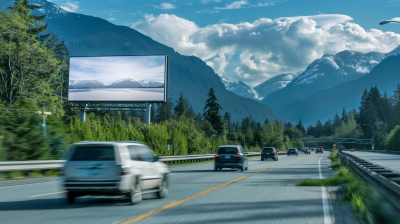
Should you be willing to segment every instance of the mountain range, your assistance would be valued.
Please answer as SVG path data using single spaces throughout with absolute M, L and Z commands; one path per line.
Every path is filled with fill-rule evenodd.
M 133 79 L 127 78 L 123 79 L 122 79 L 112 82 L 113 83 L 108 83 L 96 80 L 79 80 L 72 82 L 69 83 L 69 89 L 73 89 L 92 88 L 164 88 L 164 84 L 162 82 L 144 81 L 143 80 L 137 81 Z
M 264 98 L 273 93 L 287 86 L 292 80 L 298 76 L 301 72 L 297 72 L 299 73 L 293 73 L 281 74 L 273 77 L 269 79 L 255 87 L 254 88 L 255 91 L 263 98 Z
M 308 124 L 313 123 L 319 119 L 323 121 L 331 117 L 337 112 L 340 114 L 344 106 L 348 111 L 352 109 L 357 109 L 360 104 L 363 93 L 367 88 L 368 92 L 371 87 L 377 86 L 382 95 L 386 91 L 390 96 L 400 82 L 400 54 L 395 55 L 387 57 L 377 65 L 367 74 L 355 80 L 346 82 L 332 88 L 315 93 L 305 98 L 286 105 L 278 111 L 281 116 L 294 121 L 298 121 L 299 117 Z
M 278 111 L 283 107 L 295 101 L 303 99 L 315 93 L 325 89 L 329 89 L 346 82 L 354 80 L 359 78 L 370 72 L 372 68 L 382 61 L 386 57 L 394 54 L 400 49 L 397 49 L 387 54 L 375 52 L 364 53 L 346 50 L 338 53 L 335 55 L 326 55 L 314 61 L 307 67 L 305 71 L 298 76 L 284 88 L 271 94 L 261 101 L 263 103 L 269 106 L 276 111 Z
M 168 97 L 175 103 L 178 99 L 181 92 L 193 107 L 194 111 L 202 113 L 207 98 L 207 94 L 210 88 L 213 88 L 220 104 L 223 109 L 221 113 L 230 112 L 232 121 L 237 121 L 247 117 L 251 117 L 260 122 L 264 122 L 265 119 L 274 120 L 278 118 L 271 108 L 256 101 L 239 96 L 226 89 L 219 76 L 203 61 L 199 58 L 194 56 L 185 56 L 178 53 L 173 49 L 155 41 L 149 37 L 144 35 L 133 29 L 128 27 L 115 25 L 103 19 L 95 17 L 65 11 L 55 4 L 44 0 L 30 0 L 31 4 L 42 5 L 42 9 L 33 11 L 36 15 L 49 14 L 45 22 L 49 23 L 48 32 L 52 31 L 57 35 L 60 41 L 64 41 L 68 48 L 71 56 L 97 56 L 120 55 L 150 55 L 165 54 L 169 56 Z M 14 1 L 10 0 L 0 0 L 0 8 L 5 10 L 12 5 Z
M 243 82 L 242 81 L 234 82 L 230 82 L 226 77 L 222 76 L 221 75 L 221 79 L 227 90 L 228 90 L 238 95 L 243 97 L 252 99 L 257 100 L 261 100 L 263 99 L 254 89 Z

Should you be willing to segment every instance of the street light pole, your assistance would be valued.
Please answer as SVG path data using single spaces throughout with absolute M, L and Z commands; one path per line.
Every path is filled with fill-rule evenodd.
M 363 124 L 363 126 L 367 125 L 371 127 L 373 130 L 372 141 L 372 145 L 374 148 L 374 127 L 372 125 L 368 124 Z M 374 150 L 373 148 L 372 150 Z

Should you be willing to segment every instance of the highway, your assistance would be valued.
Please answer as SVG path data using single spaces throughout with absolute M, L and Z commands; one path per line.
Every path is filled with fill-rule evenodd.
M 400 173 L 400 155 L 392 154 L 381 153 L 363 152 L 359 152 L 355 151 L 354 154 L 356 156 L 362 158 L 366 160 L 382 166 L 397 173 Z
M 74 205 L 67 204 L 61 185 L 57 178 L 50 178 L 30 179 L 15 181 L 0 181 L 0 223 L 175 223 L 296 223 L 317 223 L 321 224 L 340 223 L 356 223 L 349 207 L 345 204 L 336 203 L 331 199 L 336 187 L 328 188 L 325 194 L 322 187 L 298 187 L 294 185 L 301 179 L 327 177 L 334 175 L 334 171 L 329 168 L 330 161 L 327 157 L 329 153 L 317 154 L 313 152 L 310 156 L 304 154 L 285 156 L 279 156 L 279 161 L 266 160 L 261 162 L 259 157 L 249 158 L 249 170 L 243 172 L 236 170 L 225 169 L 216 173 L 213 169 L 213 162 L 207 162 L 194 164 L 171 166 L 170 186 L 168 198 L 162 199 L 156 199 L 155 195 L 147 195 L 141 203 L 136 205 L 129 205 L 120 197 L 82 197 L 77 199 Z

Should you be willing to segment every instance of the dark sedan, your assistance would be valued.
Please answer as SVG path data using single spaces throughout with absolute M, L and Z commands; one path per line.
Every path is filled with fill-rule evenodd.
M 298 151 L 297 148 L 290 148 L 287 150 L 287 154 L 289 157 L 290 154 L 294 154 L 298 155 Z

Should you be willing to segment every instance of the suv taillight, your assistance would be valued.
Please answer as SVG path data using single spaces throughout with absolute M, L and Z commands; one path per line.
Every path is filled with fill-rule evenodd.
M 286 151 L 289 152 L 289 150 Z
M 215 157 L 222 157 L 218 154 L 216 154 Z
M 243 155 L 239 154 L 236 154 L 235 157 L 241 157 Z
M 272 153 L 277 153 L 274 151 L 272 151 Z

